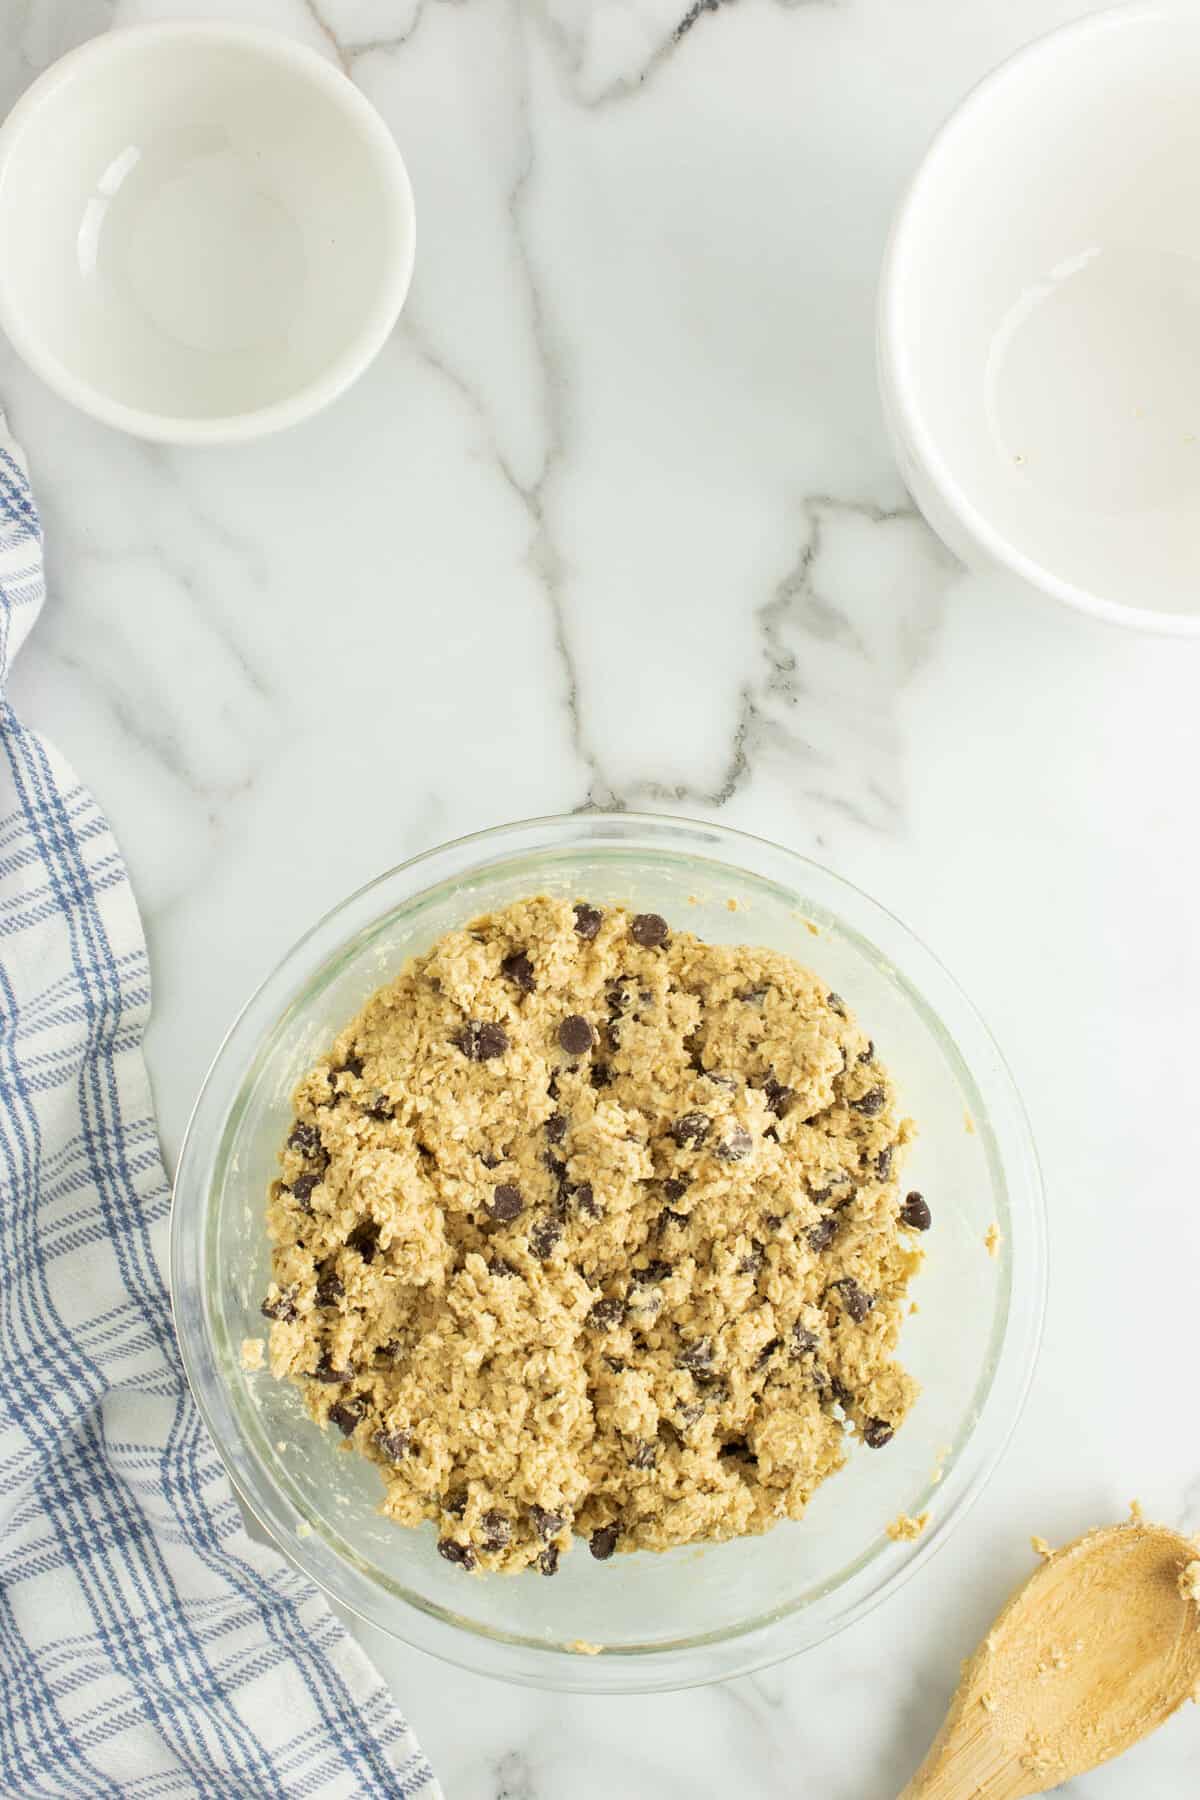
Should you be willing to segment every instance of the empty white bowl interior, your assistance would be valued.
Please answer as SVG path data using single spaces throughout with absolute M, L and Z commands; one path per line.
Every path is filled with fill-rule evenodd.
M 472 1630 L 551 1648 L 587 1641 L 632 1654 L 720 1638 L 804 1606 L 820 1614 L 840 1585 L 880 1558 L 899 1562 L 914 1547 L 888 1543 L 884 1528 L 898 1514 L 940 1509 L 955 1491 L 954 1464 L 975 1423 L 996 1366 L 1009 1309 L 1013 1224 L 995 1142 L 972 1078 L 932 1013 L 904 986 L 888 961 L 832 917 L 742 873 L 727 878 L 671 856 L 577 852 L 556 862 L 524 859 L 485 872 L 466 890 L 453 881 L 408 905 L 332 960 L 263 1046 L 218 1147 L 211 1179 L 205 1277 L 207 1330 L 257 1473 L 245 1485 L 283 1492 L 312 1533 L 294 1547 L 307 1564 L 321 1541 L 358 1572 L 352 1587 L 330 1582 L 377 1622 L 406 1634 L 401 1595 Z M 924 1394 L 895 1440 L 883 1452 L 853 1446 L 848 1467 L 818 1491 L 804 1522 L 784 1524 L 765 1537 L 656 1556 L 642 1553 L 598 1564 L 579 1543 L 555 1577 L 467 1579 L 435 1554 L 435 1529 L 403 1530 L 377 1515 L 382 1489 L 379 1472 L 311 1422 L 294 1387 L 241 1369 L 239 1344 L 267 1330 L 258 1308 L 270 1273 L 262 1211 L 297 1077 L 371 992 L 439 934 L 478 913 L 537 889 L 654 909 L 713 941 L 770 943 L 810 965 L 856 1009 L 897 1079 L 922 1135 L 903 1179 L 926 1192 L 935 1213 L 926 1266 L 913 1288 L 920 1310 L 905 1323 L 901 1356 L 924 1385 Z M 1005 1235 L 998 1259 L 988 1256 L 983 1239 L 994 1219 Z M 727 908 L 733 879 L 746 911 Z
M 67 377 L 125 407 L 164 417 L 215 418 L 260 410 L 294 395 L 325 375 L 375 318 L 404 265 L 408 228 L 383 130 L 348 82 L 283 46 L 183 29 L 161 33 L 121 32 L 97 41 L 52 73 L 10 121 L 0 187 L 0 279 L 7 320 L 26 350 L 50 359 Z
M 1064 31 L 1023 54 L 977 91 L 943 133 L 918 177 L 895 240 L 888 330 L 916 451 L 954 506 L 964 501 L 1019 556 L 1104 601 L 1171 613 L 1200 612 L 1200 210 L 1200 11 L 1170 4 L 1109 14 Z

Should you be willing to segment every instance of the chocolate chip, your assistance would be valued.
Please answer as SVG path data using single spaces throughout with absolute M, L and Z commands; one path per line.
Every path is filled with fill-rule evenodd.
M 476 1566 L 476 1556 L 472 1546 L 459 1543 L 452 1539 L 444 1538 L 438 1540 L 437 1547 L 438 1553 L 448 1561 L 459 1566 L 468 1571 L 473 1570 Z
M 441 1503 L 443 1512 L 455 1517 L 462 1517 L 466 1511 L 468 1496 L 465 1489 L 458 1489 L 445 1495 Z
M 931 1211 L 921 1192 L 911 1191 L 906 1197 L 900 1211 L 900 1219 L 906 1226 L 922 1232 L 929 1229 L 932 1222 Z
M 534 1503 L 529 1509 L 531 1522 L 536 1533 L 543 1542 L 547 1542 L 558 1534 L 566 1523 L 566 1516 L 563 1512 L 545 1509 Z
M 346 1240 L 347 1246 L 357 1252 L 365 1264 L 370 1264 L 374 1259 L 378 1246 L 380 1227 L 374 1219 L 366 1219 L 353 1229 Z
M 666 1208 L 660 1211 L 655 1223 L 655 1231 L 659 1235 L 671 1228 L 680 1228 L 686 1226 L 689 1221 L 689 1215 Z
M 816 1254 L 821 1254 L 830 1248 L 840 1229 L 840 1221 L 836 1216 L 830 1215 L 823 1218 L 806 1232 L 806 1240 L 811 1250 Z
M 874 1166 L 877 1179 L 884 1180 L 889 1178 L 891 1173 L 893 1157 L 893 1146 L 887 1146 L 876 1156 Z
M 585 903 L 579 903 L 574 906 L 575 924 L 574 929 L 579 937 L 587 942 L 593 940 L 599 931 L 602 921 L 602 912 Z
M 630 1319 L 638 1349 L 643 1351 L 647 1346 L 639 1340 L 637 1334 L 649 1330 L 654 1323 L 663 1307 L 663 1298 L 661 1290 L 656 1284 L 647 1282 L 635 1282 L 630 1288 L 627 1303 Z
M 854 1397 L 849 1388 L 836 1376 L 830 1376 L 829 1381 L 829 1390 L 832 1399 L 842 1407 L 844 1411 L 849 1411 L 853 1405 Z
M 689 1145 L 698 1146 L 705 1140 L 711 1127 L 711 1118 L 702 1111 L 689 1111 L 676 1120 L 672 1128 L 672 1134 L 677 1144 L 682 1148 Z
M 789 1354 L 794 1361 L 816 1349 L 818 1344 L 818 1334 L 796 1321 L 792 1326 Z
M 663 1281 L 672 1274 L 672 1265 L 668 1262 L 661 1259 L 653 1259 L 646 1266 L 633 1270 L 633 1280 L 639 1283 Z
M 400 1359 L 402 1352 L 402 1344 L 397 1340 L 393 1340 L 377 1347 L 374 1352 L 375 1361 L 385 1366 L 394 1366 Z
M 782 1226 L 784 1216 L 772 1213 L 767 1213 L 762 1216 L 764 1225 L 769 1231 L 774 1232 L 778 1231 Z
M 869 1040 L 865 1050 L 859 1053 L 858 1059 L 859 1063 L 868 1064 L 874 1060 L 876 1047 L 873 1040 Z
M 632 1002 L 634 990 L 627 976 L 621 975 L 609 983 L 605 991 L 605 999 L 610 1011 L 615 1013 L 625 1011 Z
M 489 1273 L 497 1278 L 517 1277 L 520 1273 L 516 1266 L 503 1257 L 494 1256 L 489 1259 L 487 1266 Z
M 787 1114 L 795 1100 L 795 1091 L 790 1087 L 779 1083 L 772 1074 L 764 1081 L 762 1090 L 766 1098 L 769 1109 L 777 1116 L 781 1118 Z
M 393 1463 L 398 1463 L 406 1456 L 414 1453 L 413 1439 L 408 1431 L 402 1428 L 382 1429 L 375 1433 L 374 1441 L 387 1460 Z
M 731 1091 L 736 1091 L 738 1084 L 737 1078 L 721 1072 L 709 1070 L 703 1070 L 704 1078 L 715 1085 Z
M 557 1034 L 559 1044 L 567 1054 L 574 1057 L 581 1056 L 591 1049 L 594 1041 L 594 1035 L 591 1025 L 587 1019 L 581 1015 L 575 1014 L 569 1016 L 561 1022 Z
M 325 1384 L 342 1384 L 352 1379 L 352 1370 L 337 1370 L 332 1364 L 328 1352 L 322 1354 L 315 1370 L 309 1372 L 309 1378 Z
M 713 1348 L 711 1339 L 703 1337 L 685 1346 L 677 1358 L 677 1366 L 695 1373 L 705 1373 L 711 1368 L 713 1361 Z
M 876 1298 L 863 1289 L 854 1279 L 848 1277 L 835 1284 L 841 1290 L 843 1309 L 856 1324 L 864 1321 L 874 1306 Z
M 551 1151 L 545 1151 L 542 1158 L 543 1165 L 556 1181 L 561 1182 L 565 1177 L 567 1165 L 565 1161 L 556 1156 Z
M 501 963 L 501 973 L 524 992 L 533 992 L 535 988 L 534 969 L 530 958 L 523 952 L 516 952 L 503 959 Z
M 290 1191 L 297 1202 L 305 1211 L 312 1212 L 310 1197 L 316 1186 L 320 1184 L 321 1176 L 310 1172 L 299 1175 L 292 1183 Z
M 620 1024 L 614 1021 L 610 1021 L 605 1025 L 603 1033 L 604 1040 L 609 1051 L 614 1054 L 619 1050 L 621 1041 Z
M 758 1240 L 752 1240 L 751 1249 L 742 1257 L 737 1266 L 737 1271 L 741 1273 L 756 1274 L 762 1269 L 765 1259 L 765 1253 L 764 1248 Z
M 686 1178 L 668 1178 L 664 1183 L 664 1193 L 667 1200 L 675 1201 L 682 1197 L 690 1184 Z
M 316 1126 L 300 1122 L 296 1122 L 287 1140 L 287 1146 L 309 1156 L 323 1149 L 320 1133 Z
M 387 1093 L 379 1092 L 374 1100 L 365 1110 L 368 1116 L 375 1120 L 382 1122 L 391 1121 L 394 1117 L 394 1112 Z
M 636 1445 L 629 1458 L 630 1466 L 639 1470 L 648 1470 L 655 1467 L 657 1459 L 657 1447 L 653 1442 L 641 1441 Z
M 366 1408 L 367 1403 L 364 1397 L 360 1396 L 347 1401 L 339 1400 L 331 1406 L 327 1415 L 330 1421 L 334 1423 L 345 1437 L 352 1435 Z
M 264 1317 L 282 1322 L 290 1322 L 298 1316 L 294 1301 L 294 1289 L 289 1289 L 286 1293 L 280 1293 L 276 1300 L 263 1299 L 260 1310 Z
M 338 1299 L 343 1296 L 345 1291 L 343 1282 L 335 1270 L 326 1268 L 319 1275 L 315 1290 L 315 1296 L 318 1306 L 326 1307 L 334 1305 Z
M 830 1009 L 840 1016 L 846 1017 L 846 1006 L 842 997 L 835 992 L 831 991 L 826 995 L 826 1002 Z
M 604 1297 L 593 1304 L 586 1316 L 585 1323 L 590 1329 L 606 1332 L 619 1327 L 623 1321 L 625 1313 L 625 1304 L 623 1300 L 613 1297 Z
M 579 1213 L 592 1218 L 599 1218 L 603 1216 L 603 1208 L 595 1197 L 592 1184 L 584 1182 L 569 1189 L 569 1196 Z
M 552 1253 L 562 1236 L 562 1225 L 559 1219 L 551 1215 L 544 1214 L 535 1221 L 528 1240 L 530 1251 L 540 1260 L 546 1260 Z
M 746 1159 L 753 1151 L 753 1140 L 751 1135 L 741 1124 L 735 1124 L 727 1136 L 717 1147 L 716 1154 L 719 1159 L 726 1161 L 740 1161 Z
M 590 1071 L 590 1081 L 594 1089 L 602 1089 L 611 1085 L 612 1073 L 608 1063 L 594 1063 Z
M 549 1143 L 559 1143 L 563 1141 L 567 1128 L 567 1120 L 565 1116 L 559 1113 L 554 1113 L 546 1120 L 544 1130 Z
M 480 1546 L 486 1552 L 495 1552 L 507 1546 L 511 1538 L 511 1526 L 509 1521 L 500 1511 L 490 1510 L 482 1516 L 480 1521 L 481 1531 Z
M 523 1196 L 519 1187 L 513 1184 L 500 1184 L 495 1187 L 490 1201 L 486 1202 L 486 1210 L 494 1220 L 504 1223 L 510 1222 L 519 1216 L 524 1206 Z
M 596 1560 L 607 1560 L 614 1554 L 618 1538 L 618 1528 L 614 1523 L 595 1528 L 589 1539 L 589 1551 Z
M 543 1576 L 550 1577 L 556 1574 L 558 1570 L 560 1554 L 559 1548 L 556 1544 L 549 1546 L 541 1552 L 537 1559 L 537 1568 Z
M 884 1088 L 879 1085 L 870 1089 L 858 1099 L 851 1102 L 851 1106 L 862 1115 L 868 1117 L 874 1117 L 884 1110 L 886 1103 L 886 1094 Z
M 666 942 L 669 930 L 666 920 L 656 913 L 647 913 L 634 916 L 630 928 L 630 934 L 636 944 L 644 948 L 658 948 Z
M 754 1366 L 756 1371 L 765 1367 L 782 1346 L 782 1341 L 779 1337 L 775 1337 L 765 1344 L 758 1354 Z
M 873 1417 L 866 1420 L 863 1427 L 863 1437 L 867 1445 L 872 1448 L 880 1448 L 887 1444 L 894 1436 L 894 1427 L 885 1420 Z
M 469 1061 L 486 1061 L 502 1055 L 508 1048 L 509 1042 L 505 1029 L 496 1022 L 472 1020 L 453 1040 L 455 1045 Z

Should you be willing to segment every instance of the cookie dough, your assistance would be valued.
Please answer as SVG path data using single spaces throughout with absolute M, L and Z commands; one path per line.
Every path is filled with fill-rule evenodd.
M 300 1083 L 268 1210 L 274 1274 L 266 1298 L 272 1373 L 298 1382 L 311 1412 L 382 1469 L 385 1514 L 408 1527 L 435 1520 L 441 1554 L 464 1569 L 555 1569 L 577 1534 L 597 1558 L 761 1532 L 803 1512 L 815 1488 L 844 1463 L 848 1433 L 881 1451 L 905 1417 L 918 1390 L 894 1358 L 905 1295 L 931 1215 L 920 1195 L 899 1199 L 896 1182 L 914 1126 L 898 1112 L 891 1080 L 844 1001 L 786 956 L 766 949 L 710 945 L 652 915 L 534 896 L 447 934 L 374 996 Z
M 886 1526 L 886 1535 L 894 1542 L 914 1542 L 918 1540 L 928 1525 L 930 1515 L 927 1510 L 914 1517 L 904 1514 L 900 1514 Z
M 1195 1559 L 1186 1564 L 1180 1574 L 1179 1581 L 1179 1590 L 1183 1597 L 1194 1602 L 1197 1608 L 1200 1609 L 1200 1559 Z

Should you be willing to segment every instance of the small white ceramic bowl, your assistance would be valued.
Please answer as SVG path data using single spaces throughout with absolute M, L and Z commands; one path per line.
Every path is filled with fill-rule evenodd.
M 147 438 L 180 444 L 250 439 L 296 422 L 333 400 L 369 364 L 392 330 L 410 282 L 415 240 L 413 200 L 403 161 L 386 125 L 354 84 L 317 54 L 275 33 L 219 24 L 183 23 L 121 29 L 93 39 L 52 66 L 20 99 L 0 130 L 0 323 L 23 358 L 59 394 L 103 422 Z
M 974 90 L 937 134 L 898 212 L 884 264 L 877 322 L 882 401 L 905 479 L 930 524 L 966 562 L 1000 564 L 1055 597 L 1098 617 L 1159 632 L 1200 634 L 1200 7 L 1192 0 L 1145 0 L 1072 23 L 1021 51 Z

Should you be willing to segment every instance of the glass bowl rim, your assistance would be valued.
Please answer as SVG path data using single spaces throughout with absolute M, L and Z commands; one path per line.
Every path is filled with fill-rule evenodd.
M 177 1340 L 193 1397 L 242 1504 L 290 1563 L 347 1611 L 399 1641 L 481 1674 L 559 1691 L 650 1692 L 701 1684 L 760 1669 L 826 1641 L 890 1597 L 938 1551 L 984 1490 L 1011 1439 L 1031 1385 L 1041 1339 L 1047 1282 L 1047 1227 L 1041 1174 L 1027 1114 L 1002 1053 L 976 1008 L 939 960 L 897 916 L 847 879 L 796 850 L 721 824 L 665 814 L 586 810 L 513 821 L 448 840 L 381 872 L 332 906 L 288 948 L 239 1009 L 209 1065 L 184 1132 L 173 1185 L 170 1227 L 170 1288 Z M 610 845 L 619 850 L 670 850 L 727 874 L 778 887 L 802 907 L 804 873 L 892 935 L 941 991 L 936 1004 L 886 956 L 892 975 L 974 1084 L 979 1053 L 991 1062 L 985 1123 L 993 1142 L 993 1174 L 1019 1168 L 1020 1183 L 1004 1180 L 1007 1200 L 1021 1209 L 1021 1259 L 1003 1247 L 1009 1299 L 985 1390 L 957 1448 L 954 1469 L 958 1489 L 918 1541 L 866 1552 L 819 1590 L 784 1612 L 678 1644 L 581 1656 L 562 1646 L 501 1634 L 412 1596 L 388 1591 L 314 1530 L 253 1453 L 238 1427 L 229 1388 L 208 1332 L 202 1256 L 212 1190 L 205 1161 L 198 1187 L 191 1166 L 201 1158 L 199 1123 L 221 1076 L 233 1095 L 221 1109 L 220 1137 L 224 1140 L 262 1051 L 287 1016 L 345 951 L 453 878 L 487 877 L 510 849 L 527 857 L 547 854 L 557 844 L 581 854 Z M 404 894 L 368 918 L 356 918 L 309 968 L 304 959 L 346 920 L 398 881 Z M 864 1589 L 828 1618 L 803 1620 L 855 1581 Z M 842 934 L 867 945 L 877 960 L 887 952 L 831 907 Z M 990 1130 L 998 1099 L 1012 1140 L 1001 1152 Z M 774 857 L 786 863 L 791 879 L 777 882 L 761 865 Z M 964 1024 L 975 1040 L 970 1057 L 958 1047 Z M 954 1031 L 941 1018 L 947 1000 L 958 1015 Z M 249 1031 L 253 1039 L 248 1054 L 240 1041 Z

